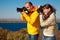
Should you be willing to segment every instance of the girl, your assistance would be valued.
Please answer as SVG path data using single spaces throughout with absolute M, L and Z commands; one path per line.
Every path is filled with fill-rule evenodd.
M 56 10 L 49 4 L 45 4 L 42 9 L 43 11 L 40 16 L 40 22 L 42 27 L 44 27 L 43 31 L 43 35 L 44 35 L 42 40 L 56 40 L 55 36 L 56 26 L 57 28 L 56 21 L 56 15 L 55 17 L 56 11 L 55 13 Z

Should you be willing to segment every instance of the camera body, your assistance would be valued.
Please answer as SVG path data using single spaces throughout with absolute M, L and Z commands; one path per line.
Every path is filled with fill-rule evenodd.
M 25 12 L 26 14 L 31 13 L 24 7 L 20 8 L 17 8 L 17 12 Z M 43 6 L 40 6 L 37 10 L 38 13 L 43 12 L 43 8 L 42 10 Z
M 17 12 L 24 12 L 28 14 L 28 10 L 24 7 L 20 8 L 17 8 Z
M 37 10 L 39 14 L 41 12 L 42 14 L 43 10 L 43 6 L 40 6 Z

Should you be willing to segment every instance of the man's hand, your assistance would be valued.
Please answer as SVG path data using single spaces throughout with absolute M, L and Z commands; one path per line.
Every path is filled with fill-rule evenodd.
M 26 12 L 21 12 L 23 14 Z

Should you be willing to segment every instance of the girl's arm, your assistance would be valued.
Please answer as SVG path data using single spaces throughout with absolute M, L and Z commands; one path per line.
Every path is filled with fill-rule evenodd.
M 44 20 L 42 19 L 42 15 L 40 15 L 40 20 L 41 26 L 47 26 L 52 24 L 53 26 L 55 23 L 55 19 L 56 21 L 55 17 L 56 19 L 55 13 L 52 13 L 48 19 Z

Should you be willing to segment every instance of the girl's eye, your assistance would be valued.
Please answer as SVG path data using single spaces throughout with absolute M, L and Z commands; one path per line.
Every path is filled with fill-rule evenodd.
M 50 8 L 45 8 L 48 9 Z
M 50 9 L 48 7 L 46 8 L 44 7 L 43 9 Z

